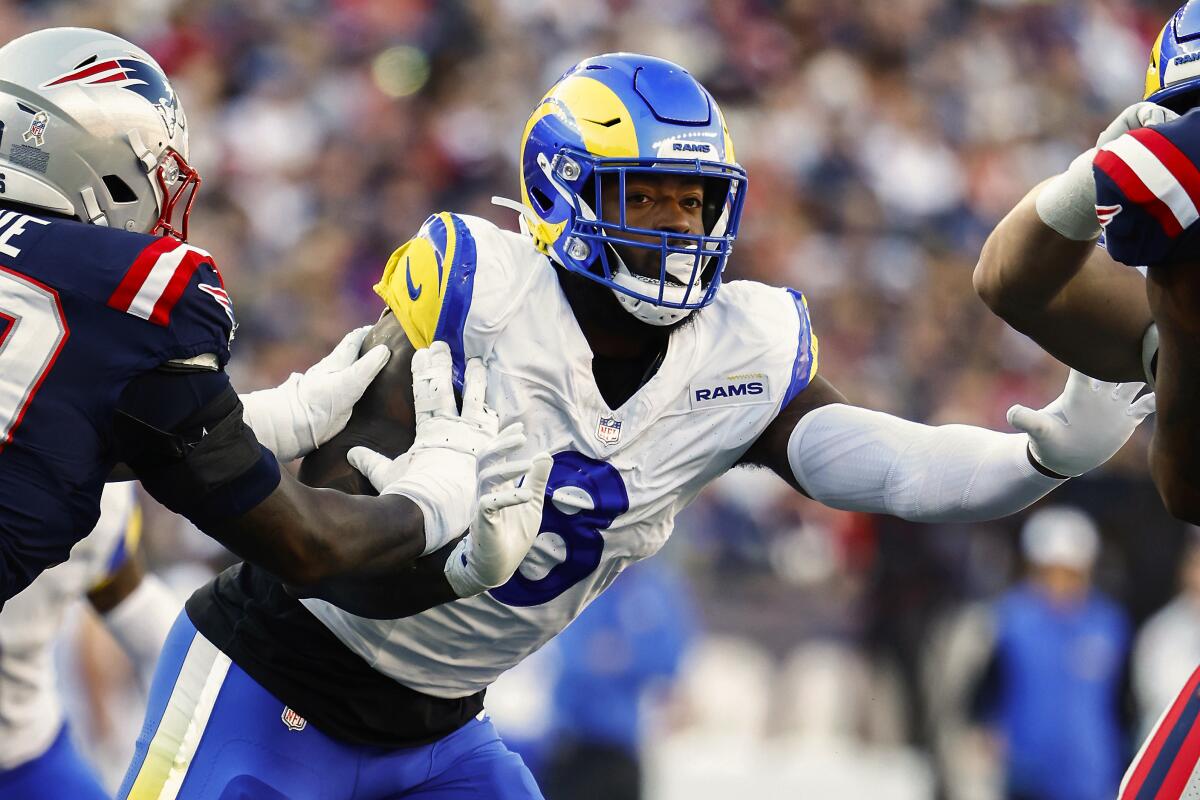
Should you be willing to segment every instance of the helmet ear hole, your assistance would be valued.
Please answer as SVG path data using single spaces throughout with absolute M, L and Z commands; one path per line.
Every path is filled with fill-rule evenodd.
M 136 194 L 123 179 L 116 175 L 111 174 L 102 177 L 102 179 L 114 203 L 128 203 L 137 202 L 138 198 Z
M 529 189 L 530 196 L 539 211 L 543 215 L 550 212 L 552 205 L 552 200 L 538 187 L 532 185 Z

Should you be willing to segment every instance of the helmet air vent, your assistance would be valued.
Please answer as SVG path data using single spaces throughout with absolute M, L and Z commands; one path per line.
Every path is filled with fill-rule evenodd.
M 103 181 L 114 203 L 128 203 L 137 202 L 138 198 L 136 194 L 123 179 L 114 174 L 102 176 Z

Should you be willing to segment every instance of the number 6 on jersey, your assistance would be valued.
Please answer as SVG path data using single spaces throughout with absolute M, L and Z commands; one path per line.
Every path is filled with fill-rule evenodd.
M 547 495 L 539 535 L 556 534 L 565 545 L 565 557 L 541 578 L 530 579 L 518 571 L 507 583 L 489 592 L 496 600 L 511 606 L 535 606 L 551 601 L 591 574 L 600 565 L 604 544 L 602 532 L 629 508 L 628 494 L 618 470 L 609 464 L 572 451 L 565 451 L 554 455 L 554 464 L 547 486 Z

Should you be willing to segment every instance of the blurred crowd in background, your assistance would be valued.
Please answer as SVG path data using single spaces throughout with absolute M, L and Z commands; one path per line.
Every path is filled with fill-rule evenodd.
M 971 271 L 989 229 L 1037 182 L 1064 168 L 1124 106 L 1140 99 L 1150 44 L 1177 4 L 1172 0 L 104 0 L 0 0 L 0 40 L 62 24 L 105 28 L 143 45 L 167 70 L 189 116 L 192 163 L 203 175 L 190 241 L 214 253 L 234 298 L 240 323 L 231 370 L 240 390 L 269 386 L 318 359 L 349 329 L 373 321 L 382 305 L 370 290 L 389 254 L 439 209 L 476 214 L 515 230 L 515 214 L 490 203 L 492 195 L 516 197 L 518 140 L 527 112 L 561 72 L 581 57 L 612 50 L 640 51 L 679 61 L 721 101 L 751 189 L 730 275 L 804 290 L 821 344 L 820 371 L 853 401 L 929 423 L 965 422 L 1005 429 L 1004 412 L 1015 401 L 1035 408 L 1057 395 L 1067 371 L 989 313 L 972 291 Z M 1184 558 L 1192 534 L 1166 516 L 1146 475 L 1144 430 L 1106 469 L 1068 484 L 1051 500 L 1080 508 L 1096 527 L 1094 558 L 1073 562 L 1081 592 L 1039 589 L 1044 565 L 1019 544 L 1022 517 L 985 525 L 928 527 L 822 509 L 763 472 L 734 472 L 685 513 L 665 553 L 617 582 L 613 608 L 596 607 L 545 654 L 506 676 L 488 699 L 498 720 L 557 788 L 565 757 L 625 758 L 648 798 L 747 796 L 845 798 L 1108 798 L 1145 729 L 1200 657 L 1200 647 L 1169 630 L 1200 630 L 1200 600 L 1176 599 L 1168 620 L 1144 623 L 1186 583 L 1200 596 L 1200 561 Z M 1020 751 L 997 666 L 1029 667 L 1005 647 L 1064 654 L 1046 668 L 1104 695 L 1096 726 L 1113 728 L 1112 738 L 1086 754 L 1056 753 L 1058 763 L 1084 757 L 1100 788 L 1014 788 Z M 141 716 L 117 657 L 86 625 L 64 655 L 64 678 L 76 698 L 77 732 L 115 781 Z M 146 544 L 153 568 L 192 587 L 225 557 L 173 518 L 150 512 Z M 1037 642 L 1010 642 L 1004 632 L 1014 607 L 1043 600 L 1052 608 Z M 1066 730 L 1082 724 L 1061 691 L 1041 697 Z M 579 704 L 611 690 L 635 699 L 592 714 Z M 1073 618 L 1103 596 L 1102 625 Z M 1181 664 L 1134 654 L 1148 640 Z M 547 788 L 549 798 L 588 797 L 580 779 L 575 791 Z

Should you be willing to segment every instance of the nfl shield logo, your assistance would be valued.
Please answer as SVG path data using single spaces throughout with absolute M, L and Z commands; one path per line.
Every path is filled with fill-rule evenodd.
M 281 718 L 286 727 L 294 731 L 302 731 L 306 726 L 306 720 L 290 708 L 285 706 L 282 713 Z
M 613 416 L 606 417 L 602 415 L 599 419 L 597 430 L 597 437 L 606 445 L 614 445 L 619 441 L 622 423 Z

